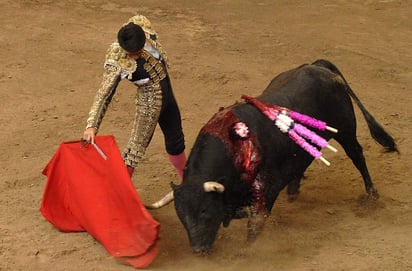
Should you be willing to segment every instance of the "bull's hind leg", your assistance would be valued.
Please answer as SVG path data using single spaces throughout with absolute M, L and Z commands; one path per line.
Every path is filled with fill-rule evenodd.
M 340 144 L 344 149 L 346 153 L 361 174 L 365 185 L 366 191 L 371 198 L 375 200 L 379 198 L 378 192 L 374 186 L 372 181 L 367 167 L 365 158 L 363 154 L 363 150 L 357 139 L 356 140 L 356 135 L 349 136 L 347 134 L 344 138 L 340 137 L 335 138 L 336 141 L 340 143 Z
M 287 189 L 288 201 L 291 202 L 295 201 L 297 199 L 299 192 L 301 179 L 300 178 L 292 180 L 287 186 Z

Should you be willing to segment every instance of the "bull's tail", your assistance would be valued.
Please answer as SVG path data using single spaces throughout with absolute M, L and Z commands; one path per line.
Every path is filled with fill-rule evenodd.
M 330 62 L 326 60 L 321 59 L 314 62 L 313 65 L 321 66 L 326 68 L 337 74 L 342 78 L 346 85 L 346 89 L 348 93 L 356 103 L 360 109 L 366 121 L 370 131 L 371 136 L 375 140 L 381 145 L 389 152 L 395 152 L 393 151 L 399 152 L 397 148 L 394 140 L 390 134 L 384 130 L 384 129 L 367 110 L 360 100 L 351 88 L 342 74 L 335 65 Z

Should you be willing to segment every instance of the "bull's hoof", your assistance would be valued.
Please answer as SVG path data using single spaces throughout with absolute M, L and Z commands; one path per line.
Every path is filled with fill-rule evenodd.
M 256 240 L 257 236 L 262 232 L 265 221 L 267 217 L 267 215 L 265 214 L 257 214 L 249 217 L 247 228 L 247 240 L 248 242 L 252 242 Z
M 297 200 L 299 193 L 294 193 L 296 194 L 288 194 L 288 202 L 293 202 Z
M 247 238 L 247 242 L 253 242 L 255 241 L 257 237 L 257 233 L 253 232 L 249 232 L 248 230 Z
M 380 197 L 379 193 L 378 193 L 377 189 L 376 189 L 373 187 L 371 188 L 367 191 L 368 195 L 368 199 L 370 200 L 374 200 L 375 201 L 379 199 Z

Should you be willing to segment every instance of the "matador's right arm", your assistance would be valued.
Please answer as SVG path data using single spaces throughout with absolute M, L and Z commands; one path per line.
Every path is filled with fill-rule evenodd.
M 129 77 L 136 68 L 134 63 L 127 59 L 125 52 L 120 47 L 117 43 L 113 43 L 108 50 L 106 56 L 104 67 L 104 71 L 102 81 L 100 87 L 97 92 L 94 99 L 93 103 L 89 112 L 89 116 L 87 120 L 86 128 L 94 128 L 98 130 L 109 105 L 120 81 L 124 76 L 125 71 Z

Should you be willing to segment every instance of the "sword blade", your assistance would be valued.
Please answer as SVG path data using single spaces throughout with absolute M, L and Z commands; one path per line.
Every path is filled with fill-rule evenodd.
M 98 144 L 92 143 L 93 146 L 99 154 L 104 160 L 107 160 L 107 157 L 104 153 L 97 145 Z

